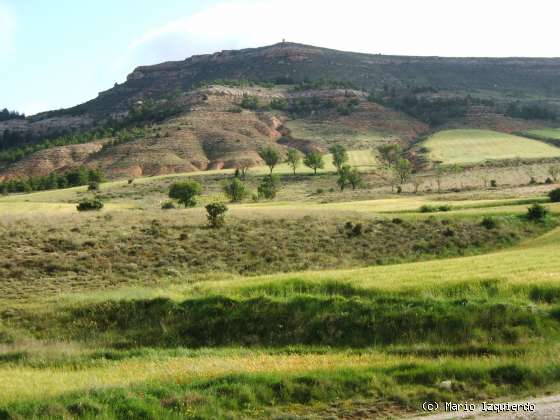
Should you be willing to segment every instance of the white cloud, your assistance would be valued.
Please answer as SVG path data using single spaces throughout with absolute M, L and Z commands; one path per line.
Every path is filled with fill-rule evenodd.
M 7 5 L 0 0 L 0 56 L 11 51 L 13 47 L 13 39 L 14 33 L 16 26 L 16 21 L 15 16 L 8 7 Z
M 121 71 L 130 71 L 134 66 L 152 64 L 168 60 L 180 60 L 195 54 L 211 53 L 219 50 L 261 46 L 279 42 L 284 38 L 289 41 L 360 52 L 413 55 L 468 56 L 557 56 L 555 26 L 560 6 L 546 0 L 534 0 L 529 4 L 524 0 L 495 1 L 481 0 L 460 1 L 438 0 L 348 0 L 342 1 L 316 0 L 231 0 L 221 2 L 200 12 L 153 29 L 132 42 L 117 66 Z

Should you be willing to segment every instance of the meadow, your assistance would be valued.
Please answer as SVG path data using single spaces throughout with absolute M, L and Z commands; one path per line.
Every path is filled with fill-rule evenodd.
M 371 150 L 350 152 L 351 163 L 360 166 L 367 184 L 360 190 L 337 191 L 334 170 L 329 166 L 317 176 L 299 170 L 294 176 L 284 167 L 278 167 L 283 189 L 275 200 L 230 204 L 225 226 L 214 230 L 207 226 L 204 204 L 225 198 L 221 187 L 232 171 L 213 171 L 106 182 L 94 193 L 83 187 L 0 197 L 0 418 L 14 419 L 307 418 L 352 418 L 397 417 L 420 412 L 422 401 L 489 400 L 558 392 L 560 381 L 559 341 L 560 337 L 560 203 L 551 203 L 546 194 L 556 185 L 528 183 L 525 167 L 474 168 L 467 173 L 448 176 L 443 193 L 433 191 L 434 175 L 424 174 L 428 187 L 415 195 L 408 185 L 402 194 L 392 194 Z M 161 210 L 171 182 L 192 178 L 202 183 L 204 192 L 195 208 Z M 96 195 L 106 203 L 101 212 L 77 213 L 75 202 Z M 548 209 L 548 215 L 538 222 L 527 219 L 527 208 L 537 203 Z M 254 190 L 267 168 L 252 168 L 245 183 Z M 480 178 L 488 169 L 499 182 L 498 188 L 482 188 Z M 545 177 L 547 165 L 535 164 L 530 174 Z
M 490 160 L 551 158 L 560 157 L 560 149 L 551 145 L 535 140 L 513 135 L 486 130 L 462 129 L 460 130 L 446 130 L 438 132 L 427 139 L 422 145 L 428 150 L 428 154 L 431 160 L 438 161 L 448 164 L 480 163 Z

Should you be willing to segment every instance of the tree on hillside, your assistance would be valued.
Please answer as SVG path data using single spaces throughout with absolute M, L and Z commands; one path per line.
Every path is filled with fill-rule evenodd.
M 343 165 L 338 171 L 338 176 L 337 183 L 339 186 L 341 191 L 344 191 L 345 187 L 349 184 L 349 180 L 351 169 L 352 168 L 348 165 Z
M 265 163 L 269 168 L 271 175 L 274 168 L 280 161 L 280 156 L 277 150 L 271 146 L 267 146 L 259 151 L 259 156 L 263 159 Z
M 175 183 L 171 185 L 169 192 L 169 197 L 175 199 L 186 207 L 194 207 L 196 204 L 196 197 L 202 193 L 202 186 L 198 182 L 189 180 L 189 181 Z
M 399 185 L 403 185 L 409 180 L 412 173 L 413 168 L 412 163 L 408 160 L 404 158 L 399 158 L 395 163 L 393 168 L 396 179 Z
M 232 202 L 239 202 L 243 200 L 248 193 L 245 184 L 238 179 L 239 178 L 234 178 L 229 182 L 225 184 L 223 188 L 224 192 L 228 198 Z
M 298 150 L 290 148 L 288 151 L 286 161 L 293 171 L 294 176 L 295 176 L 297 167 L 300 165 L 301 161 L 301 156 Z
M 253 161 L 249 159 L 242 159 L 237 163 L 236 168 L 236 173 L 239 173 L 240 178 L 245 181 L 248 170 L 253 166 Z
M 317 151 L 312 151 L 307 154 L 306 155 L 304 159 L 304 164 L 308 167 L 314 170 L 314 175 L 318 174 L 317 173 L 317 169 L 323 169 L 324 167 L 324 163 L 323 156 Z
M 396 162 L 400 159 L 403 153 L 402 147 L 399 144 L 393 143 L 379 146 L 377 149 L 380 159 L 386 166 L 390 167 L 394 166 Z
M 348 154 L 344 146 L 340 145 L 335 145 L 329 148 L 329 152 L 332 154 L 333 164 L 337 170 L 337 172 L 340 172 L 343 166 L 347 163 L 348 159 Z
M 211 203 L 206 205 L 207 217 L 209 226 L 213 228 L 217 228 L 223 226 L 225 223 L 225 214 L 228 210 L 227 206 L 222 203 Z
M 350 171 L 348 175 L 348 181 L 354 191 L 357 188 L 364 186 L 364 182 L 361 174 L 356 167 L 353 167 Z

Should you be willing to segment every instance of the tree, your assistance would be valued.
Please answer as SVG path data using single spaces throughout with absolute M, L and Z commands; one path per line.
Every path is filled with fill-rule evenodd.
M 238 173 L 241 179 L 245 181 L 247 173 L 249 169 L 249 168 L 253 166 L 253 161 L 249 159 L 243 159 L 237 163 L 236 168 L 236 173 Z
M 404 158 L 400 158 L 395 162 L 394 167 L 394 171 L 396 179 L 399 185 L 401 185 L 405 183 L 409 180 L 412 173 L 412 165 L 410 161 Z
M 557 188 L 549 192 L 549 197 L 552 203 L 553 202 L 560 202 L 560 188 Z
M 337 183 L 339 186 L 342 192 L 349 183 L 349 179 L 351 170 L 351 167 L 348 165 L 343 165 L 338 172 L 339 178 L 338 176 Z
M 301 161 L 301 156 L 299 152 L 295 149 L 290 148 L 288 151 L 286 161 L 293 171 L 293 173 L 295 176 L 297 167 L 300 165 Z
M 280 161 L 280 156 L 278 152 L 275 148 L 269 146 L 264 148 L 259 151 L 259 156 L 264 160 L 265 164 L 269 167 L 270 171 L 271 175 L 274 168 Z
M 353 190 L 360 187 L 364 185 L 363 179 L 361 174 L 356 167 L 353 167 L 350 171 L 348 175 L 348 181 L 352 187 Z
M 441 194 L 441 187 L 443 176 L 445 175 L 446 171 L 444 166 L 439 163 L 437 163 L 435 168 L 436 178 L 437 188 L 437 192 Z
M 555 183 L 558 182 L 558 179 L 560 175 L 560 166 L 554 165 L 556 166 L 550 166 L 548 170 L 548 172 L 551 177 Z
M 260 198 L 262 197 L 267 199 L 271 199 L 275 198 L 280 188 L 280 181 L 277 176 L 270 175 L 263 178 L 258 188 L 258 197 Z
M 306 155 L 303 162 L 308 167 L 314 170 L 314 174 L 316 175 L 317 173 L 317 169 L 323 169 L 324 167 L 324 163 L 323 156 L 317 151 L 313 151 L 306 154 Z
M 392 167 L 399 159 L 402 155 L 403 151 L 401 145 L 394 143 L 382 145 L 377 148 L 380 158 L 387 166 Z
M 169 197 L 177 200 L 178 202 L 186 207 L 194 207 L 196 204 L 196 197 L 202 193 L 202 186 L 198 182 L 189 180 L 189 181 L 175 183 L 171 185 L 169 192 Z
M 417 194 L 419 190 L 419 189 L 422 184 L 424 180 L 419 176 L 418 175 L 414 175 L 411 177 L 411 181 L 414 188 L 414 194 Z
M 228 198 L 232 202 L 238 202 L 242 201 L 247 194 L 247 190 L 244 184 L 238 178 L 234 178 L 229 182 L 225 184 L 223 188 L 224 192 Z
M 348 161 L 348 154 L 344 146 L 340 145 L 335 145 L 328 149 L 332 156 L 333 160 L 333 164 L 336 168 L 338 173 L 340 172 L 345 163 Z
M 217 228 L 223 226 L 225 223 L 225 214 L 228 210 L 227 206 L 222 203 L 217 202 L 206 205 L 207 217 L 209 226 L 213 228 Z

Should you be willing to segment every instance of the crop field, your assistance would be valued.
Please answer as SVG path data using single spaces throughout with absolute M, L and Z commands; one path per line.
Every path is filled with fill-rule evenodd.
M 534 140 L 513 135 L 485 130 L 464 129 L 460 130 L 447 130 L 436 133 L 424 142 L 423 146 L 429 150 L 429 158 L 434 161 L 439 161 L 445 164 L 457 164 L 474 163 L 497 160 L 512 159 L 532 159 L 560 157 L 560 148 Z
M 547 195 L 555 185 L 518 185 L 455 191 L 391 194 L 367 165 L 375 165 L 375 155 L 367 150 L 350 153 L 353 165 L 363 165 L 368 187 L 343 192 L 333 189 L 336 177 L 331 168 L 317 176 L 281 174 L 284 191 L 274 200 L 228 204 L 225 227 L 209 229 L 203 205 L 224 198 L 221 188 L 230 171 L 173 175 L 102 183 L 98 192 L 88 192 L 86 187 L 12 195 L 0 199 L 0 418 L 208 419 L 396 417 L 418 413 L 423 400 L 490 400 L 559 391 L 560 385 L 560 203 L 551 203 Z M 172 181 L 196 178 L 205 188 L 195 208 L 160 209 Z M 75 207 L 80 198 L 98 196 L 106 203 L 103 211 L 78 213 Z M 539 222 L 527 219 L 527 207 L 539 203 L 549 212 Z M 253 168 L 246 182 L 253 190 L 267 168 Z M 506 174 L 519 174 L 520 168 L 498 168 L 491 174 L 503 182 Z M 536 166 L 533 175 L 544 176 L 547 167 Z

